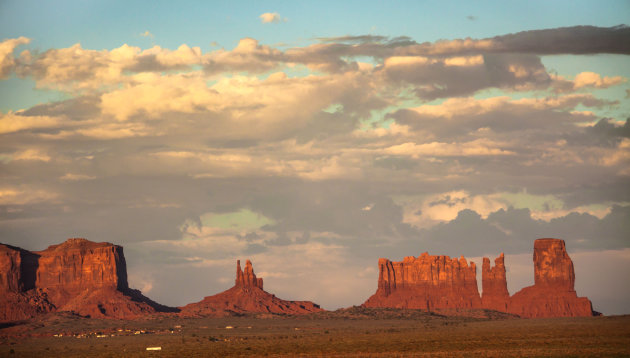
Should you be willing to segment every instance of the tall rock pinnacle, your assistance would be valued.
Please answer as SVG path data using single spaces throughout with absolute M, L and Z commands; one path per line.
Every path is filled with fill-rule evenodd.
M 517 314 L 523 317 L 548 317 L 571 316 L 589 316 L 593 314 L 591 302 L 585 297 L 578 297 L 574 289 L 575 277 L 573 263 L 566 251 L 564 240 L 546 238 L 535 240 L 533 257 L 535 276 L 535 284 L 525 288 L 513 295 L 510 300 L 509 312 Z
M 247 287 L 250 286 L 257 287 L 263 290 L 263 278 L 257 278 L 254 272 L 252 264 L 250 260 L 247 260 L 246 263 L 245 270 L 241 271 L 240 260 L 237 260 L 237 269 L 235 282 L 235 286 L 243 286 Z
M 482 306 L 485 308 L 506 312 L 508 308 L 509 298 L 509 294 L 507 288 L 506 274 L 504 262 L 504 255 L 502 252 L 495 260 L 495 266 L 491 268 L 489 259 L 485 257 L 483 258 L 482 271 Z

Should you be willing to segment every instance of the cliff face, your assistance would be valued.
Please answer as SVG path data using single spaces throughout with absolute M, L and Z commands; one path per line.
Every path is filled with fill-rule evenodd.
M 535 285 L 524 288 L 511 297 L 508 311 L 523 317 L 544 317 L 589 316 L 593 314 L 591 301 L 584 297 L 578 297 L 574 289 L 575 275 L 572 261 L 567 254 L 564 241 L 557 239 L 537 239 L 534 245 L 534 253 Z
M 21 263 L 21 257 L 18 249 L 7 245 L 0 245 L 0 292 L 17 292 L 21 291 L 20 284 L 21 275 L 20 271 Z
M 108 243 L 97 243 L 82 239 L 75 238 L 58 245 L 54 245 L 43 251 L 39 252 L 39 265 L 35 286 L 48 289 L 56 305 L 63 306 L 71 299 L 82 293 L 86 290 L 113 289 L 123 292 L 128 289 L 126 265 L 122 247 Z
M 241 270 L 240 259 L 237 263 L 235 285 L 231 288 L 218 294 L 206 297 L 200 302 L 189 304 L 181 308 L 181 315 L 189 317 L 225 316 L 233 314 L 252 313 L 297 314 L 307 314 L 313 312 L 322 311 L 319 305 L 309 301 L 288 301 L 280 299 L 273 295 L 263 290 L 263 282 L 262 278 L 257 278 L 254 272 L 252 264 L 248 259 L 246 262 L 245 271 Z
M 493 268 L 488 258 L 483 258 L 482 273 L 482 296 L 480 300 L 475 275 L 475 265 L 472 261 L 469 266 L 464 258 L 451 259 L 447 256 L 433 256 L 426 253 L 417 258 L 407 257 L 401 262 L 393 262 L 383 258 L 379 259 L 379 269 L 378 290 L 362 305 L 368 307 L 382 307 L 428 309 L 473 308 L 482 308 L 515 314 L 526 318 L 541 317 L 588 316 L 593 314 L 591 302 L 587 298 L 578 297 L 574 289 L 575 276 L 572 262 L 566 251 L 564 240 L 554 239 L 537 239 L 534 246 L 535 285 L 523 289 L 510 297 L 507 289 L 506 272 L 503 254 L 496 258 Z
M 483 257 L 482 272 L 482 307 L 503 312 L 507 312 L 510 297 L 507 289 L 506 272 L 504 262 L 504 254 L 502 253 L 495 260 L 495 265 L 491 269 L 490 260 L 487 258 Z
M 144 296 L 139 291 L 130 289 L 127 282 L 126 264 L 122 247 L 108 243 L 97 243 L 82 239 L 70 239 L 59 245 L 54 245 L 45 250 L 37 252 L 30 252 L 19 248 L 0 244 L 0 291 L 6 292 L 0 299 L 0 321 L 5 321 L 29 318 L 39 314 L 54 311 L 71 311 L 84 316 L 96 317 L 133 318 L 145 314 L 173 310 L 156 303 Z
M 477 308 L 481 306 L 481 302 L 477 288 L 476 269 L 474 262 L 469 265 L 463 255 L 459 260 L 448 256 L 435 256 L 424 253 L 418 257 L 405 257 L 402 262 L 395 262 L 385 259 L 379 259 L 379 278 L 377 292 L 362 305 L 368 307 L 382 307 L 428 309 L 439 308 Z
M 35 275 L 37 268 L 38 255 L 32 253 L 14 246 L 0 244 L 0 292 L 23 292 L 31 289 L 35 287 Z

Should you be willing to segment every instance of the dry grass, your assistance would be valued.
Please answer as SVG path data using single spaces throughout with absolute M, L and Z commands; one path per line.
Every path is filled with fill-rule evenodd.
M 186 319 L 171 317 L 155 317 L 149 320 L 135 321 L 97 320 L 82 319 L 68 315 L 58 315 L 12 327 L 0 329 L 0 356 L 15 357 L 158 357 L 290 356 L 327 357 L 445 357 L 456 356 L 489 357 L 590 357 L 630 356 L 630 316 L 544 319 L 531 320 L 479 314 L 474 317 L 451 317 L 419 311 L 371 310 L 353 308 L 305 317 L 287 317 L 275 316 L 263 318 L 254 316 L 205 319 Z M 95 332 L 115 336 L 78 338 L 69 335 Z M 162 346 L 162 351 L 147 352 L 145 347 Z M 57 338 L 50 335 L 64 332 L 64 337 Z M 139 329 L 151 333 L 134 335 Z

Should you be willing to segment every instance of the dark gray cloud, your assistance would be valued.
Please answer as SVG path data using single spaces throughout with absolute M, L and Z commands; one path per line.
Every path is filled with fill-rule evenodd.
M 571 250 L 600 250 L 629 248 L 630 244 L 627 234 L 630 227 L 627 220 L 630 215 L 630 206 L 613 206 L 611 212 L 601 219 L 586 213 L 572 213 L 546 221 L 533 219 L 528 209 L 501 209 L 483 218 L 475 211 L 467 209 L 460 212 L 454 220 L 439 224 L 431 228 L 420 230 L 417 238 L 410 239 L 404 246 L 408 248 L 415 247 L 415 251 L 427 251 L 436 254 L 475 256 L 487 255 L 488 253 L 503 252 L 510 254 L 531 253 L 534 239 L 549 237 L 564 239 Z
M 541 55 L 562 54 L 594 54 L 599 53 L 630 54 L 630 27 L 623 25 L 606 28 L 591 26 L 579 26 L 551 29 L 526 31 L 513 34 L 499 36 L 491 38 L 499 44 L 499 51 L 518 53 L 533 53 Z

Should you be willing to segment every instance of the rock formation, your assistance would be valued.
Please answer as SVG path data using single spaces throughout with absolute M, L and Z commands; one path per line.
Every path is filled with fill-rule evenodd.
M 285 301 L 263 290 L 263 282 L 262 278 L 257 278 L 253 270 L 251 262 L 247 259 L 244 272 L 241 269 L 240 260 L 237 260 L 237 264 L 235 284 L 232 288 L 218 294 L 206 297 L 200 302 L 189 304 L 181 308 L 181 315 L 186 316 L 224 316 L 233 314 L 256 313 L 291 314 L 306 314 L 323 310 L 318 305 L 308 301 Z
M 566 251 L 564 240 L 554 239 L 537 239 L 534 246 L 535 285 L 523 289 L 510 297 L 507 289 L 506 274 L 503 254 L 496 258 L 494 267 L 491 267 L 489 258 L 483 258 L 482 275 L 482 296 L 480 300 L 477 286 L 475 265 L 472 261 L 469 266 L 464 258 L 451 259 L 447 256 L 433 256 L 426 253 L 417 258 L 408 256 L 401 262 L 392 262 L 384 258 L 379 259 L 379 275 L 377 291 L 362 306 L 369 307 L 413 308 L 420 309 L 482 308 L 515 314 L 526 318 L 543 317 L 588 316 L 593 315 L 591 302 L 586 297 L 578 297 L 574 289 L 575 278 L 573 264 Z
M 60 245 L 53 245 L 43 251 L 31 252 L 7 245 L 0 245 L 0 292 L 4 293 L 1 300 L 0 321 L 5 321 L 29 318 L 41 313 L 53 311 L 71 311 L 84 316 L 97 317 L 132 318 L 149 313 L 173 311 L 173 309 L 157 304 L 141 294 L 138 290 L 129 289 L 127 281 L 126 264 L 122 247 L 108 243 L 97 243 L 82 239 L 69 239 Z
M 480 308 L 481 302 L 477 288 L 476 267 L 472 261 L 469 266 L 463 255 L 459 260 L 448 256 L 433 256 L 425 252 L 419 257 L 405 257 L 402 262 L 392 262 L 384 258 L 379 259 L 379 271 L 378 290 L 362 305 L 366 307 L 381 307 L 427 309 L 460 308 Z
M 48 299 L 46 292 L 34 288 L 35 280 L 35 271 L 37 267 L 37 255 L 14 246 L 0 244 L 0 322 L 22 320 L 52 311 L 56 308 Z
M 575 275 L 572 261 L 567 254 L 564 241 L 557 239 L 539 239 L 535 241 L 533 258 L 535 274 L 535 284 L 522 289 L 511 297 L 508 311 L 523 317 L 530 317 L 589 316 L 593 315 L 591 302 L 585 297 L 578 297 L 574 289 Z
M 507 312 L 510 297 L 507 289 L 506 272 L 504 262 L 504 254 L 502 253 L 495 260 L 495 266 L 491 268 L 489 259 L 485 257 L 483 258 L 482 271 L 482 307 L 503 312 Z

